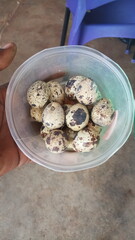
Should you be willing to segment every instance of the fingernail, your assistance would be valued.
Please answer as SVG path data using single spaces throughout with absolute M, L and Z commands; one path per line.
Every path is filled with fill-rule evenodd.
M 12 46 L 12 43 L 8 43 L 2 47 L 2 49 L 6 49 Z

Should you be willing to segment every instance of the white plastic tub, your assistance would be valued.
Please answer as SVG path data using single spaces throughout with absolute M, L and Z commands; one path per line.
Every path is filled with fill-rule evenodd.
M 31 57 L 18 68 L 12 77 L 7 91 L 6 104 L 6 111 L 9 128 L 14 139 L 20 149 L 33 161 L 43 166 L 56 171 L 67 172 L 75 171 L 94 167 L 101 164 L 106 161 L 117 151 L 118 151 L 127 140 L 132 131 L 134 115 L 134 100 L 132 90 L 128 78 L 121 68 L 113 61 L 101 53 L 93 49 L 82 46 L 64 46 L 62 47 L 57 47 L 44 50 Z M 111 136 L 108 140 L 104 140 L 102 136 L 98 147 L 88 153 L 79 153 L 67 152 L 60 154 L 54 154 L 49 152 L 45 147 L 44 143 L 39 134 L 39 126 L 31 121 L 29 113 L 29 107 L 26 98 L 26 94 L 27 90 L 32 83 L 37 80 L 43 80 L 56 73 L 60 75 L 64 75 L 64 80 L 65 82 L 68 76 L 77 75 L 83 75 L 92 78 L 98 86 L 103 96 L 109 98 L 112 102 L 116 110 L 118 110 L 118 118 L 113 132 Z M 104 128 L 101 135 L 103 136 L 108 128 Z

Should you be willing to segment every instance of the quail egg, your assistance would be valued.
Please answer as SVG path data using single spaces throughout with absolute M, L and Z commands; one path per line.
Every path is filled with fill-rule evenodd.
M 104 98 L 100 100 L 96 103 L 91 112 L 91 118 L 94 123 L 100 126 L 105 126 L 110 124 L 113 118 L 114 113 L 114 109 L 113 108 L 110 100 L 105 98 Z
M 38 122 L 42 122 L 42 115 L 44 108 L 33 108 L 33 106 L 30 110 L 30 115 L 32 118 L 33 119 Z
M 65 133 L 61 130 L 59 129 L 55 129 L 57 130 L 51 130 L 47 136 L 45 138 L 45 142 L 46 148 L 50 151 L 54 153 L 61 153 L 65 151 L 67 144 L 67 137 Z
M 89 131 L 89 129 L 85 128 L 87 129 L 83 129 L 78 132 L 74 140 L 72 146 L 73 144 L 73 149 L 78 152 L 88 152 L 97 146 L 99 139 L 99 135 L 95 134 L 95 132 L 93 131 Z
M 56 129 L 62 127 L 64 124 L 65 117 L 64 115 L 64 111 L 60 104 L 56 102 L 51 102 L 53 103 L 49 103 L 45 108 L 42 115 L 42 121 L 43 125 L 49 129 Z
M 50 102 L 57 102 L 61 104 L 63 103 L 65 95 L 63 87 L 60 85 L 61 84 L 55 81 L 51 81 L 47 83 L 47 87 L 48 86 L 50 91 L 50 95 L 49 98 Z
M 46 83 L 42 81 L 37 81 L 33 83 L 29 88 L 27 92 L 27 100 L 29 104 L 33 107 L 37 108 L 41 108 L 45 105 L 49 98 L 49 90 Z
M 89 105 L 97 101 L 98 98 L 99 100 L 100 94 L 100 93 L 97 87 L 97 86 L 94 81 L 88 78 L 83 79 L 79 84 L 78 84 L 76 88 L 76 92 L 75 94 L 76 98 L 80 103 L 85 105 Z
M 67 96 L 73 99 L 76 99 L 75 95 L 76 93 L 76 89 L 78 85 L 81 81 L 85 79 L 85 77 L 83 76 L 74 76 L 70 78 L 69 79 L 66 84 L 65 88 L 65 92 Z
M 86 106 L 83 105 L 79 103 L 78 103 L 74 105 L 70 108 L 70 109 L 68 113 L 66 115 L 66 122 L 67 126 L 73 130 L 74 131 L 78 131 L 83 128 L 88 124 L 89 118 L 89 113 L 86 107 Z

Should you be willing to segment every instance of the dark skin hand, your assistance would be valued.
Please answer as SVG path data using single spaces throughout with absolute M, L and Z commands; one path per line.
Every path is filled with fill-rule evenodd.
M 1 176 L 13 169 L 24 164 L 25 163 L 30 161 L 19 149 L 13 139 L 10 133 L 7 123 L 5 112 L 5 103 L 6 91 L 6 87 L 4 86 L 0 86 L 0 176 Z M 15 44 L 13 43 L 9 43 L 4 46 L 4 47 L 0 49 L 0 70 L 2 70 L 9 66 L 15 56 L 16 52 L 17 49 Z

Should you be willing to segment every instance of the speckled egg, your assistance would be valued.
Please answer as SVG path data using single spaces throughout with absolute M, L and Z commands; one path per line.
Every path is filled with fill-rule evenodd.
M 51 130 L 46 127 L 42 125 L 41 129 L 40 130 L 40 134 L 43 139 L 45 139 L 45 138 L 49 133 Z
M 104 98 L 100 100 L 96 103 L 91 112 L 91 118 L 94 123 L 101 126 L 105 126 L 110 124 L 113 118 L 114 113 L 114 109 L 113 108 L 110 100 L 105 98 Z
M 99 135 L 95 134 L 93 131 L 89 131 L 86 127 L 86 129 L 80 130 L 77 134 L 77 135 L 74 140 L 73 143 L 73 149 L 78 152 L 88 152 L 97 146 L 97 145 L 99 141 Z
M 98 98 L 99 100 L 100 95 L 101 95 L 98 89 L 96 83 L 95 85 L 94 81 L 88 78 L 86 78 L 80 82 L 77 86 L 75 95 L 77 100 L 81 103 L 85 105 L 89 105 L 97 101 Z
M 46 83 L 42 81 L 37 81 L 33 83 L 29 88 L 27 92 L 27 100 L 29 104 L 33 107 L 37 108 L 41 108 L 45 105 L 49 98 L 49 90 Z
M 30 110 L 30 115 L 32 118 L 33 119 L 38 122 L 42 122 L 42 115 L 44 108 L 33 108 L 33 106 Z
M 64 124 L 65 117 L 64 115 L 64 111 L 60 104 L 56 102 L 51 102 L 53 103 L 49 103 L 45 108 L 43 112 L 42 119 L 42 121 L 43 125 L 49 129 L 56 129 L 62 127 Z
M 73 130 L 74 131 L 78 131 L 83 128 L 88 124 L 89 118 L 89 113 L 86 107 L 83 105 L 79 103 L 78 103 L 74 105 L 70 108 L 70 109 L 66 116 L 66 122 L 67 126 Z
M 51 130 L 49 134 L 46 136 L 45 141 L 46 148 L 53 153 L 61 153 L 65 151 L 66 149 L 67 141 L 67 137 L 65 133 L 61 130 L 57 129 L 58 130 Z
M 67 96 L 73 99 L 76 99 L 75 93 L 76 95 L 76 89 L 78 85 L 82 80 L 87 79 L 83 76 L 74 76 L 70 78 L 67 82 L 65 88 L 65 92 Z
M 55 81 L 51 81 L 47 83 L 47 87 L 48 86 L 50 91 L 50 95 L 49 98 L 50 102 L 57 102 L 61 104 L 63 103 L 65 94 L 64 91 L 63 87 L 57 82 Z

